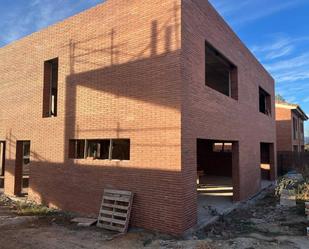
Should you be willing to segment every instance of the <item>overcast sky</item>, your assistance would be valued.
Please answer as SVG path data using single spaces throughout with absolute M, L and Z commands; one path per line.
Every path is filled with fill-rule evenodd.
M 238 35 L 266 68 L 272 74 L 276 81 L 276 91 L 284 97 L 287 101 L 300 104 L 304 111 L 309 114 L 309 0 L 209 0 L 232 27 Z M 0 47 L 31 33 L 70 16 L 80 12 L 103 1 L 100 0 L 5 0 L 1 0 L 0 6 Z M 305 129 L 309 137 L 309 124 L 307 124 Z

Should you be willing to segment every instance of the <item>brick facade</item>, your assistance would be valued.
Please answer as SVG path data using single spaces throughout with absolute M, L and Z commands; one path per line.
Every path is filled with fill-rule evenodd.
M 196 163 L 196 138 L 227 140 L 239 141 L 239 168 L 233 169 L 234 179 L 234 194 L 238 200 L 242 200 L 257 192 L 260 188 L 260 142 L 275 143 L 274 96 L 274 81 L 217 13 L 207 1 L 199 0 L 184 0 L 182 7 L 182 40 L 183 48 L 182 69 L 184 80 L 184 89 L 185 97 L 183 101 L 182 132 L 182 163 L 188 177 L 192 179 Z M 223 95 L 205 86 L 205 62 L 204 43 L 205 39 L 222 53 L 234 64 L 238 67 L 238 101 Z M 272 116 L 268 116 L 259 112 L 259 86 L 263 87 L 272 97 Z M 193 191 L 188 196 L 188 201 L 191 212 L 191 217 L 195 217 L 194 210 L 195 201 L 192 197 Z M 276 169 L 272 168 L 272 179 L 276 177 Z
M 232 140 L 238 142 L 238 146 L 233 148 L 237 156 L 233 176 L 236 187 L 234 191 L 236 201 L 245 199 L 260 190 L 260 142 L 272 143 L 275 147 L 274 94 L 274 81 L 206 0 L 131 0 L 110 0 L 104 3 L 0 49 L 1 98 L 0 103 L 0 140 L 6 141 L 5 193 L 11 195 L 16 194 L 16 178 L 18 174 L 15 161 L 17 141 L 31 140 L 31 154 L 29 198 L 50 206 L 86 214 L 97 215 L 104 187 L 134 191 L 135 195 L 131 225 L 170 233 L 179 234 L 195 225 L 197 217 L 196 202 L 196 138 Z M 205 39 L 213 45 L 238 67 L 238 101 L 228 97 L 205 86 Z M 131 142 L 130 161 L 115 161 L 84 159 L 69 159 L 69 139 L 101 139 L 106 138 L 129 138 Z M 44 61 L 59 57 L 58 90 L 58 117 L 42 118 L 43 101 Z M 259 112 L 259 85 L 272 96 L 272 117 Z M 272 167 L 272 179 L 276 177 L 276 170 Z
M 304 150 L 304 143 L 305 145 L 304 136 L 304 123 L 308 118 L 298 106 L 285 103 L 276 103 L 276 123 L 277 145 L 277 151 L 294 151 L 299 152 Z M 297 127 L 294 135 L 294 126 Z

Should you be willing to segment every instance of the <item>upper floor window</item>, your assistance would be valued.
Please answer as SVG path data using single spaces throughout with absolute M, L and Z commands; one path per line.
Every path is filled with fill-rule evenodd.
M 260 112 L 270 116 L 271 114 L 271 98 L 270 94 L 265 91 L 265 90 L 260 87 L 259 88 L 259 110 Z
M 49 60 L 44 62 L 44 77 L 43 98 L 43 117 L 56 117 L 57 115 L 57 111 L 58 89 L 58 58 L 54 58 L 56 59 Z
M 219 92 L 235 99 L 238 99 L 237 72 L 237 67 L 227 59 L 218 51 L 208 43 L 206 41 L 205 58 L 205 65 L 206 81 L 206 85 Z
M 293 117 L 293 139 L 297 139 L 298 124 L 297 119 L 298 118 Z
M 300 133 L 303 134 L 304 134 L 304 123 L 301 119 L 300 124 Z

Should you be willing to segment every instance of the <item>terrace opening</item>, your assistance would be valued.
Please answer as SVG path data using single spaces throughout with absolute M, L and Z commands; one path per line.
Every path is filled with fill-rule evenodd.
M 198 221 L 206 219 L 208 215 L 205 207 L 216 210 L 219 213 L 232 206 L 234 198 L 234 179 L 236 172 L 232 172 L 234 168 L 238 168 L 238 160 L 234 160 L 238 158 L 238 142 L 213 140 L 201 139 L 197 139 L 197 182 L 198 204 Z

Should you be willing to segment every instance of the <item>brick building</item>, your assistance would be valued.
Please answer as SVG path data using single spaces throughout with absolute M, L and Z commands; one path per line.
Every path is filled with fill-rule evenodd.
M 275 106 L 276 108 L 276 121 L 277 143 L 277 151 L 289 151 L 300 152 L 305 150 L 304 124 L 304 122 L 308 120 L 307 116 L 304 112 L 299 105 L 286 103 L 282 102 L 276 102 Z
M 274 82 L 272 78 L 213 8 L 206 0 L 109 0 L 104 3 L 6 46 L 0 49 L 1 96 L 7 96 L 0 99 L 0 134 L 5 194 L 20 195 L 27 190 L 29 199 L 54 207 L 97 216 L 104 187 L 133 191 L 135 195 L 132 213 L 132 226 L 179 234 L 194 226 L 198 219 L 197 205 L 198 201 L 196 180 L 208 182 L 208 175 L 220 181 L 220 177 L 229 178 L 232 186 L 232 197 L 234 201 L 247 199 L 261 189 L 261 164 L 266 165 L 269 180 L 276 179 L 275 154 L 276 146 L 275 125 Z M 29 187 L 27 188 L 25 178 L 29 178 Z

